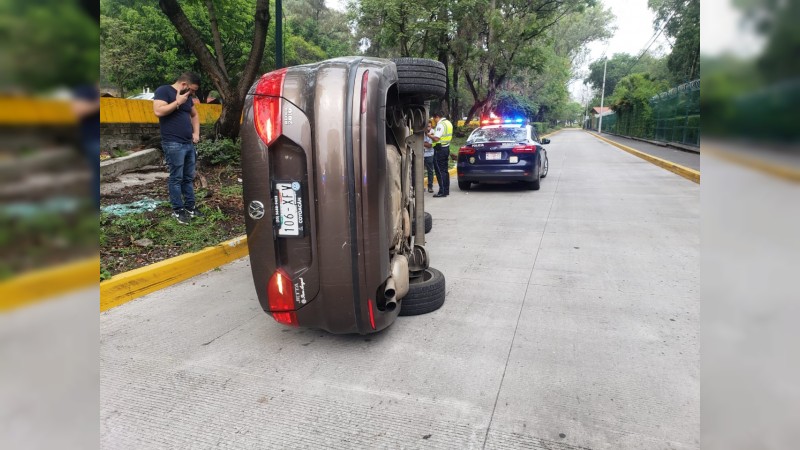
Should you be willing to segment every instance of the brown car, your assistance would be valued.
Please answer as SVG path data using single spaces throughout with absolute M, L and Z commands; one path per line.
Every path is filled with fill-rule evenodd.
M 371 333 L 389 326 L 399 314 L 414 315 L 438 309 L 444 301 L 445 283 L 442 273 L 428 266 L 428 257 L 424 247 L 426 225 L 430 228 L 430 217 L 424 213 L 422 189 L 422 132 L 428 117 L 428 100 L 444 95 L 446 79 L 444 67 L 436 61 L 411 58 L 391 60 L 356 57 L 343 57 L 314 64 L 281 69 L 264 75 L 251 88 L 245 104 L 241 134 L 246 224 L 251 265 L 257 295 L 264 310 L 285 325 L 321 328 L 334 333 Z

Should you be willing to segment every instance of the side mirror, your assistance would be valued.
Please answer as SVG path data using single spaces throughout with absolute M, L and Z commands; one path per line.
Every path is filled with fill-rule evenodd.
M 541 140 L 541 144 L 549 144 L 550 142 L 551 141 L 547 138 L 544 138 Z

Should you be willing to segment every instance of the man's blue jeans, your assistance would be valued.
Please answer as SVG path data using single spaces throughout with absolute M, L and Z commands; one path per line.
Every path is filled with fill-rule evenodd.
M 195 199 L 193 185 L 195 175 L 196 155 L 195 144 L 188 143 L 162 142 L 162 145 L 170 173 L 168 181 L 168 188 L 171 206 L 175 212 L 179 211 L 183 209 L 193 210 L 195 206 Z

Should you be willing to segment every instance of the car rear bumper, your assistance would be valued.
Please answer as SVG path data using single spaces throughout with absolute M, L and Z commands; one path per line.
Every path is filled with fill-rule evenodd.
M 396 74 L 388 61 L 357 58 L 341 58 L 317 64 L 292 68 L 287 71 L 283 90 L 282 115 L 284 122 L 281 136 L 268 148 L 259 136 L 253 124 L 253 89 L 246 100 L 242 132 L 242 163 L 245 211 L 254 200 L 266 205 L 268 211 L 261 220 L 245 215 L 252 272 L 257 295 L 263 310 L 270 312 L 267 284 L 278 268 L 289 274 L 295 288 L 295 315 L 299 326 L 323 329 L 333 333 L 371 333 L 389 326 L 397 316 L 400 309 L 381 311 L 376 302 L 376 294 L 389 276 L 389 248 L 385 215 L 385 154 L 373 150 L 385 141 L 384 127 L 372 125 L 366 118 L 384 117 L 386 90 L 396 81 Z M 304 234 L 302 238 L 276 237 L 272 187 L 275 181 L 299 181 L 303 190 Z M 361 113 L 361 82 L 364 71 L 369 71 L 366 111 Z
M 489 166 L 484 166 L 472 165 L 467 162 L 459 162 L 457 166 L 457 176 L 459 181 L 486 182 L 534 181 L 536 176 L 532 163 L 525 161 L 520 161 L 520 163 L 513 165 L 509 164 Z

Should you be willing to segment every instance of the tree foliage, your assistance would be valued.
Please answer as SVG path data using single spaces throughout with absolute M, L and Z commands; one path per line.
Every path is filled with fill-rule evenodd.
M 98 43 L 98 29 L 94 18 L 86 13 L 75 0 L 42 0 L 35 2 L 19 2 L 0 0 L 0 68 L 0 86 L 14 86 L 18 89 L 38 91 L 48 90 L 58 86 L 70 86 L 96 82 L 98 61 L 97 47 Z
M 123 93 L 147 87 L 151 88 L 171 82 L 182 72 L 191 70 L 203 75 L 199 98 L 212 89 L 219 92 L 223 101 L 223 112 L 216 127 L 217 133 L 232 138 L 237 135 L 244 96 L 257 75 L 275 69 L 274 51 L 275 47 L 274 28 L 273 6 L 266 0 L 164 0 L 157 2 L 150 0 L 101 0 L 100 73 L 103 81 L 119 88 Z M 286 26 L 284 32 L 285 60 L 288 65 L 303 64 L 353 53 L 354 47 L 344 14 L 328 9 L 322 0 L 286 0 L 284 7 Z
M 648 5 L 656 14 L 654 26 L 658 28 L 664 27 L 664 33 L 673 40 L 671 52 L 667 58 L 667 66 L 670 72 L 672 84 L 679 84 L 699 78 L 700 70 L 700 0 L 648 0 Z

